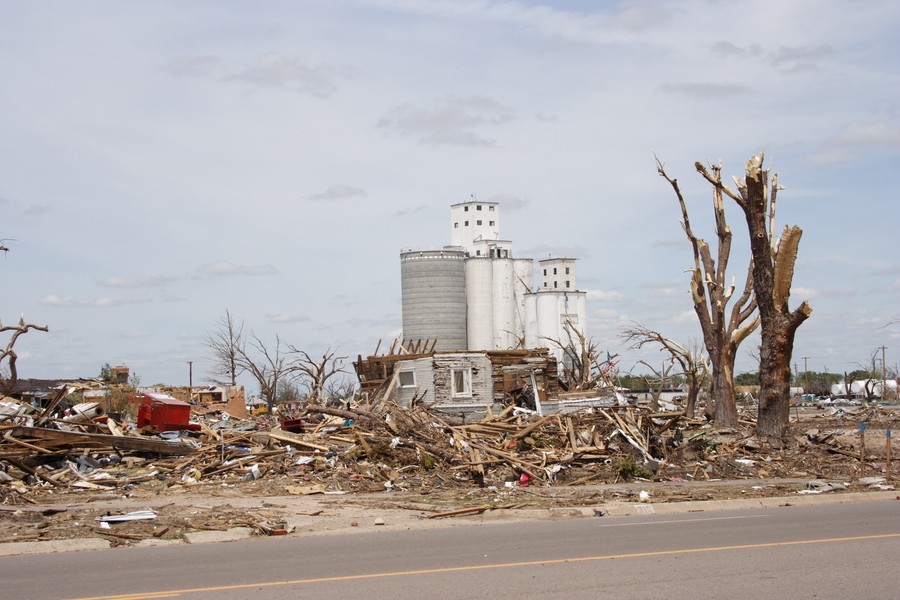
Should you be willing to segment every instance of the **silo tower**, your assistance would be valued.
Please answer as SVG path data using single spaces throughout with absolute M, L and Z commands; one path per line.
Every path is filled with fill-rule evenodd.
M 401 252 L 402 324 L 404 340 L 435 340 L 435 350 L 445 352 L 467 350 L 465 265 L 466 253 L 462 248 L 447 247 L 437 250 L 409 250 Z

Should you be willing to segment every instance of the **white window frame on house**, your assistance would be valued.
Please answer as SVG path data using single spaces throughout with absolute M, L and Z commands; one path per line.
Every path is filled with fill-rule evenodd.
M 472 398 L 472 371 L 471 367 L 464 367 L 462 368 L 452 368 L 450 380 L 451 388 L 451 398 Z
M 404 388 L 416 388 L 416 378 L 414 370 L 402 370 L 398 372 L 398 381 L 399 387 Z M 409 377 L 404 376 L 411 376 L 411 382 Z

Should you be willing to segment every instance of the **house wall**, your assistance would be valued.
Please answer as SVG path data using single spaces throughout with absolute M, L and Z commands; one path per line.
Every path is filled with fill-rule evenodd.
M 411 370 L 415 373 L 416 383 L 415 387 L 401 387 L 399 381 L 391 397 L 402 406 L 408 406 L 414 397 L 421 398 L 423 403 L 440 410 L 457 410 L 483 409 L 494 403 L 492 371 L 490 359 L 484 353 L 446 353 L 413 360 L 397 362 L 395 372 Z M 471 369 L 471 396 L 453 396 L 452 374 L 455 369 Z
M 434 403 L 434 392 L 432 356 L 397 362 L 394 368 L 394 372 L 413 371 L 415 375 L 415 387 L 401 387 L 399 380 L 392 398 L 400 405 L 407 407 L 414 398 L 420 398 L 427 405 Z

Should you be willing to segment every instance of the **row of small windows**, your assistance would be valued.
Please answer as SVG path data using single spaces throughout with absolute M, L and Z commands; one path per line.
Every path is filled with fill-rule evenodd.
M 569 279 L 564 282 L 565 288 L 569 288 L 571 287 Z M 558 288 L 558 282 L 554 280 L 553 285 L 554 288 Z M 543 282 L 543 287 L 549 287 L 547 282 Z
M 491 248 L 490 251 L 490 258 L 509 258 L 509 250 L 505 249 Z M 476 256 L 481 256 L 481 250 L 476 250 Z
M 476 205 L 476 210 L 478 211 L 482 211 L 483 207 L 482 205 Z M 489 211 L 492 212 L 496 209 L 491 205 L 487 207 Z M 469 211 L 469 206 L 464 206 L 464 211 L 467 212 Z
M 476 226 L 481 226 L 483 225 L 483 221 L 481 220 L 477 220 L 476 222 Z M 493 227 L 494 225 L 495 227 L 495 221 L 489 221 L 489 226 Z M 459 224 L 458 222 L 454 222 L 454 228 L 458 230 Z M 464 226 L 469 226 L 469 221 L 464 221 Z
M 565 273 L 566 275 L 570 274 L 570 267 L 566 267 L 565 269 Z M 547 277 L 548 271 L 547 269 L 543 269 L 543 275 Z M 552 268 L 553 275 L 557 275 L 557 268 Z
M 452 368 L 450 381 L 451 387 L 451 396 L 455 398 L 460 397 L 472 397 L 472 367 Z M 401 370 L 398 374 L 399 384 L 401 388 L 413 388 L 417 387 L 415 370 Z

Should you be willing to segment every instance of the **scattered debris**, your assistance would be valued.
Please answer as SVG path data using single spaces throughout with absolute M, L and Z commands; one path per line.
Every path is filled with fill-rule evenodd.
M 406 508 L 436 519 L 528 507 L 590 506 L 598 500 L 590 485 L 638 482 L 638 489 L 612 493 L 608 498 L 645 503 L 711 499 L 713 492 L 684 489 L 687 483 L 788 478 L 808 480 L 804 494 L 834 493 L 850 489 L 892 489 L 885 478 L 889 454 L 873 442 L 861 454 L 856 426 L 849 413 L 837 420 L 819 411 L 805 416 L 783 443 L 755 438 L 749 429 L 716 428 L 704 421 L 687 419 L 681 411 L 653 412 L 647 407 L 634 405 L 584 408 L 567 414 L 540 415 L 511 405 L 496 413 L 489 408 L 481 420 L 466 422 L 417 402 L 406 408 L 392 402 L 337 406 L 311 405 L 289 420 L 262 415 L 244 420 L 218 411 L 185 412 L 179 405 L 166 404 L 154 427 L 142 427 L 83 406 L 80 419 L 66 420 L 7 398 L 0 403 L 0 520 L 6 532 L 0 541 L 39 540 L 86 534 L 85 528 L 120 545 L 140 540 L 178 538 L 190 531 L 224 531 L 242 526 L 262 535 L 286 535 L 292 530 L 277 509 L 262 507 L 250 511 L 227 506 L 190 508 L 169 506 L 121 514 L 83 509 L 43 513 L 26 510 L 36 503 L 65 502 L 66 498 L 176 497 L 182 494 L 284 496 L 380 494 L 380 506 Z M 869 440 L 896 426 L 897 413 L 882 408 L 866 411 Z M 764 484 L 735 488 L 735 495 L 769 495 L 779 492 Z M 297 518 L 322 518 L 322 509 L 293 514 Z M 189 416 L 191 428 L 167 430 L 174 421 L 184 424 Z M 409 501 L 412 494 L 431 502 Z M 352 504 L 352 495 L 340 500 Z

